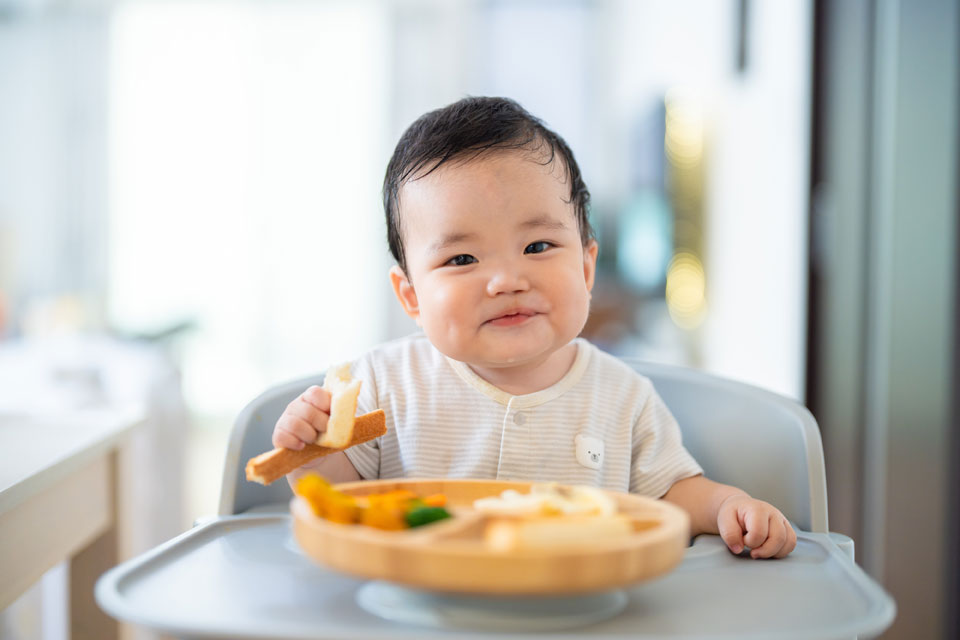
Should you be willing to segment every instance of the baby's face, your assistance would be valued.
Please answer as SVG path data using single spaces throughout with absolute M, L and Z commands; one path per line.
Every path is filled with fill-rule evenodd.
M 587 319 L 597 253 L 595 242 L 583 247 L 562 164 L 557 160 L 544 167 L 522 152 L 504 151 L 463 162 L 448 163 L 428 176 L 405 184 L 400 192 L 400 210 L 408 274 L 395 267 L 390 274 L 396 293 L 408 314 L 416 320 L 433 344 L 444 354 L 480 369 L 538 365 L 580 333 Z

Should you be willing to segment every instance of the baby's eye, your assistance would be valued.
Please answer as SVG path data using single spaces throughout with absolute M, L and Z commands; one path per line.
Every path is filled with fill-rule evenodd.
M 460 254 L 452 258 L 445 263 L 446 265 L 455 266 L 465 266 L 477 262 L 476 258 L 470 255 L 466 254 Z
M 539 241 L 528 244 L 523 253 L 528 254 L 532 254 L 541 253 L 549 249 L 553 245 L 549 242 L 543 241 Z

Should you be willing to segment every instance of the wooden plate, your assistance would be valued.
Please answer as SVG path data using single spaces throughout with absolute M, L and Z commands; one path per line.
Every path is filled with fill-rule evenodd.
M 296 496 L 291 503 L 295 538 L 307 554 L 315 560 L 338 571 L 365 578 L 380 579 L 430 590 L 490 594 L 547 594 L 582 593 L 610 589 L 659 576 L 674 568 L 681 560 L 689 539 L 689 520 L 685 512 L 670 503 L 629 494 L 608 492 L 617 502 L 619 511 L 631 519 L 634 531 L 625 537 L 584 543 L 561 549 L 500 552 L 489 551 L 483 540 L 485 517 L 471 510 L 474 499 L 498 495 L 507 488 L 527 493 L 532 483 L 479 480 L 437 479 L 396 479 L 339 484 L 336 489 L 356 496 L 406 488 L 422 496 L 437 493 L 446 494 L 453 518 L 419 528 L 401 531 L 384 531 L 361 525 L 342 525 L 315 516 L 307 502 Z

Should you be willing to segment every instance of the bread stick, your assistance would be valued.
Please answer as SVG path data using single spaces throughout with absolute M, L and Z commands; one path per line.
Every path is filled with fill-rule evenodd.
M 295 450 L 280 448 L 269 451 L 250 459 L 246 466 L 246 480 L 267 485 L 313 459 L 343 450 L 314 444 L 307 444 L 302 450 Z M 346 448 L 380 437 L 386 433 L 385 414 L 381 408 L 372 412 L 356 417 L 351 438 Z

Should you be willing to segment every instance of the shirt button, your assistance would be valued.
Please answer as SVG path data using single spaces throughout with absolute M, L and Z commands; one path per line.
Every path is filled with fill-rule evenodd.
M 521 426 L 526 422 L 526 416 L 523 412 L 514 413 L 513 420 L 516 425 Z

